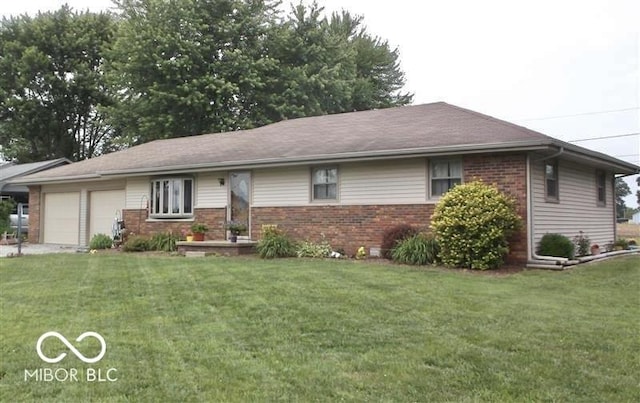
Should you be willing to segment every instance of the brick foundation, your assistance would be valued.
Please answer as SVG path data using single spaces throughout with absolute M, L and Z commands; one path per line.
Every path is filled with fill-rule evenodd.
M 183 221 L 161 220 L 147 221 L 147 209 L 129 209 L 123 210 L 123 217 L 126 228 L 130 233 L 145 235 L 151 235 L 163 232 L 171 232 L 178 234 L 189 231 L 193 222 L 204 223 L 209 227 L 209 231 L 205 235 L 205 240 L 220 240 L 225 239 L 225 232 L 224 225 L 226 214 L 226 209 L 223 208 L 219 209 L 195 209 L 195 221 Z
M 260 238 L 261 226 L 265 224 L 271 225 L 276 224 L 297 240 L 310 240 L 316 242 L 320 240 L 323 234 L 334 249 L 343 249 L 347 254 L 354 255 L 360 246 L 365 246 L 367 250 L 371 247 L 379 247 L 382 242 L 382 237 L 385 230 L 399 224 L 409 224 L 427 229 L 435 206 L 431 204 L 410 205 L 348 205 L 285 207 L 252 207 L 252 237 L 255 241 Z

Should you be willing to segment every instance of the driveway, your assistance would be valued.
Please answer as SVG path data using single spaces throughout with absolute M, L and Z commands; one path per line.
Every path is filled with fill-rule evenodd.
M 22 246 L 21 251 L 23 255 L 45 254 L 54 253 L 74 253 L 78 250 L 78 246 L 54 244 L 37 244 L 23 243 Z M 0 245 L 0 258 L 12 254 L 17 256 L 18 250 L 18 245 Z

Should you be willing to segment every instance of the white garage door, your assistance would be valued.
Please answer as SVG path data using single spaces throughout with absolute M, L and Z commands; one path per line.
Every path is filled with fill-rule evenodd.
M 90 230 L 89 237 L 89 242 L 95 234 L 101 233 L 112 236 L 112 227 L 117 213 L 122 219 L 122 211 L 125 206 L 125 190 L 111 190 L 109 191 L 92 191 L 90 194 L 90 221 L 89 226 Z
M 44 242 L 47 243 L 78 245 L 79 241 L 79 192 L 70 192 L 66 193 L 45 193 L 44 216 Z

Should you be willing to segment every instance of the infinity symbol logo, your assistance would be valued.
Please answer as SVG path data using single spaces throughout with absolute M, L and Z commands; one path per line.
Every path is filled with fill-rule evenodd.
M 64 344 L 82 361 L 86 363 L 94 363 L 102 359 L 106 351 L 106 343 L 104 339 L 100 334 L 90 331 L 82 334 L 75 340 L 79 342 L 88 337 L 95 337 L 101 344 L 101 350 L 97 357 L 92 358 L 88 358 L 83 355 L 63 336 L 59 332 L 51 331 L 43 334 L 38 340 L 36 345 L 37 353 L 42 360 L 48 363 L 57 363 L 64 359 L 67 353 L 62 353 L 54 358 L 50 358 L 44 355 L 41 348 L 45 339 L 52 336 L 57 338 Z

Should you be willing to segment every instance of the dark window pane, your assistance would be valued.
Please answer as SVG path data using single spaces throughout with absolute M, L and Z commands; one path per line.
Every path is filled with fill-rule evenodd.
M 187 214 L 191 214 L 192 212 L 192 181 L 190 180 L 185 180 L 184 183 L 184 213 Z

